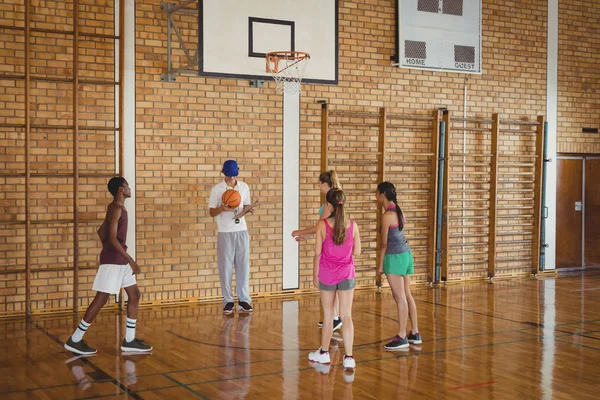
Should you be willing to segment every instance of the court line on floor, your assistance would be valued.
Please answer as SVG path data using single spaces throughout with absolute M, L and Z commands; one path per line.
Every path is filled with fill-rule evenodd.
M 155 390 L 158 391 L 158 390 L 175 389 L 182 386 L 178 385 L 171 385 L 169 386 L 163 386 L 155 388 L 151 388 L 136 390 L 131 391 L 137 393 L 151 392 Z M 101 399 L 105 397 L 113 397 L 116 395 L 112 394 L 102 394 L 97 396 L 91 397 L 83 397 L 76 399 L 78 400 L 82 400 Z
M 459 307 L 451 306 L 444 304 L 430 301 L 426 300 L 419 300 L 415 299 L 416 302 L 420 302 L 434 305 L 444 307 L 450 309 L 459 310 L 465 312 L 497 319 L 503 320 L 515 323 L 523 324 L 535 327 L 543 327 L 543 324 L 534 322 L 526 321 L 519 321 L 508 318 L 502 317 L 497 316 L 473 310 L 467 310 Z
M 593 333 L 600 332 L 600 330 L 585 331 L 583 332 L 576 333 L 558 330 L 553 330 L 553 332 L 559 332 L 563 334 L 558 335 L 554 334 L 550 336 L 553 337 L 558 341 L 560 341 L 565 342 L 560 338 L 564 338 L 570 336 L 578 336 L 592 338 L 599 340 L 600 340 L 600 338 L 596 338 L 587 336 L 584 335 L 588 333 Z M 537 334 L 533 332 L 528 332 L 524 330 L 519 332 L 534 336 L 539 339 L 542 339 L 547 337 L 548 335 L 541 334 L 541 335 Z
M 115 396 L 114 392 L 113 394 L 109 394 L 97 395 L 85 397 L 74 398 L 73 400 L 92 400 L 97 399 L 110 397 L 114 397 Z M 125 395 L 125 393 L 120 393 L 116 395 Z
M 168 374 L 173 374 L 204 370 L 209 369 L 216 369 L 248 365 L 269 362 L 287 360 L 300 359 L 305 356 L 294 356 L 290 357 L 285 357 L 268 359 L 249 362 L 210 366 L 165 372 L 135 376 L 139 378 Z M 534 337 L 526 340 L 529 340 L 541 338 L 544 336 L 531 332 L 527 332 L 528 329 L 533 329 L 533 327 L 529 328 L 525 328 L 512 330 L 495 331 L 451 337 L 447 337 L 431 340 L 429 340 L 423 342 L 434 343 L 438 341 L 443 341 L 451 339 L 458 339 L 468 337 L 491 335 L 505 333 L 525 333 Z M 203 344 L 204 343 L 183 336 L 167 330 L 167 332 L 183 340 L 191 341 L 196 343 Z M 572 335 L 575 333 L 563 332 L 565 334 L 556 337 L 562 337 Z M 379 316 L 378 314 L 369 312 L 364 313 L 370 313 Z M 391 317 L 383 316 L 385 318 L 392 319 Z M 596 331 L 590 331 L 585 333 L 591 333 Z M 386 340 L 375 342 L 376 343 L 383 342 Z M 245 350 L 247 348 L 241 348 Z
M 95 371 L 105 375 L 112 379 L 109 381 L 116 386 L 126 394 L 137 400 L 142 400 L 144 398 L 134 393 L 130 393 L 127 387 L 122 384 L 118 378 L 113 377 L 102 369 L 96 365 L 87 358 L 83 357 L 80 360 L 87 365 L 94 369 Z M 35 327 L 37 329 L 43 333 L 49 338 L 58 344 L 62 347 L 64 347 L 64 343 L 60 341 L 57 337 L 53 335 L 44 328 L 39 326 L 36 321 L 30 321 Z
M 135 378 L 142 378 L 160 375 L 183 373 L 211 369 L 216 369 L 256 364 L 268 362 L 287 360 L 297 360 L 306 356 L 304 355 L 300 356 L 283 357 L 240 363 L 228 364 L 187 369 L 141 375 L 136 375 Z M 72 386 L 79 385 L 77 383 L 49 387 L 37 388 L 31 388 L 22 390 L 7 392 L 0 392 L 0 395 L 12 393 L 16 393 L 28 391 L 41 390 L 57 387 Z M 489 332 L 471 335 L 471 336 L 501 333 L 506 333 L 503 331 L 498 331 L 496 332 Z M 458 339 L 463 336 L 459 336 L 457 337 L 442 338 L 431 341 L 427 341 L 430 342 L 441 341 L 454 338 Z M 160 390 L 158 389 L 145 389 L 140 391 L 128 391 L 131 393 L 137 393 L 154 390 Z M 185 340 L 195 341 L 192 339 L 186 338 L 169 331 L 166 331 Z M 111 380 L 101 381 L 95 381 L 95 383 L 102 383 L 113 382 L 112 378 Z M 523 330 L 514 330 L 514 332 L 519 332 Z M 374 343 L 379 343 L 385 341 L 385 340 Z M 383 316 L 389 318 L 391 317 Z M 307 368 L 311 369 L 312 367 Z
M 256 348 L 236 346 L 230 346 L 206 342 L 186 337 L 169 330 L 166 332 L 180 339 L 202 345 L 232 349 L 262 351 L 278 351 L 282 352 L 291 351 L 310 351 L 315 350 L 312 348 L 289 349 L 273 348 Z M 433 342 L 451 339 L 457 339 L 467 337 L 480 336 L 484 335 L 501 333 L 518 332 L 524 329 L 529 329 L 538 328 L 538 326 L 532 326 L 531 323 L 524 323 L 532 327 L 530 328 L 525 328 L 510 330 L 496 331 L 474 334 L 428 340 L 424 340 L 424 342 Z M 378 341 L 368 343 L 358 344 L 354 346 L 355 350 L 360 350 L 366 347 L 392 340 L 392 336 L 389 337 Z M 383 318 L 398 322 L 396 319 L 370 311 L 361 311 L 364 313 L 374 315 Z
M 384 361 L 406 357 L 447 353 L 456 351 L 497 346 L 507 344 L 521 343 L 540 339 L 540 335 L 529 339 L 523 339 L 497 343 L 490 343 L 482 345 L 462 347 L 451 349 L 443 349 L 427 352 L 411 353 L 386 357 L 382 357 L 366 360 L 357 361 L 357 364 L 362 364 L 379 361 Z M 251 379 L 257 377 L 282 374 L 292 372 L 300 372 L 311 369 L 312 367 L 300 368 L 253 375 L 247 375 L 235 377 L 231 377 L 214 380 L 191 383 L 185 384 L 189 386 L 194 385 L 200 385 L 240 379 Z M 573 334 L 563 334 L 565 335 L 558 336 L 556 340 L 562 342 L 569 343 L 558 338 L 561 337 L 568 336 Z M 582 345 L 580 346 L 593 349 L 600 351 L 600 349 Z
M 216 365 L 194 368 L 190 368 L 178 370 L 138 375 L 130 376 L 137 378 L 143 378 L 152 377 L 165 374 L 174 374 L 214 369 L 250 365 L 268 362 L 299 359 L 301 357 L 295 356 L 291 356 L 289 357 L 281 357 L 247 362 L 230 364 Z M 16 390 L 4 392 L 0 392 L 0 395 L 23 392 L 49 389 L 68 386 L 76 386 L 80 383 L 69 383 L 71 384 L 66 384 L 51 386 Z M 154 389 L 144 389 L 137 391 L 132 391 L 138 393 L 152 390 Z M 105 383 L 113 381 L 111 379 L 106 381 L 95 381 L 95 383 Z M 123 379 L 127 377 L 124 376 L 116 379 Z
M 584 330 L 580 332 L 570 332 L 556 329 L 556 331 L 563 333 L 566 333 L 579 336 L 589 333 L 593 333 L 600 332 L 600 329 L 596 330 Z
M 462 347 L 450 349 L 442 349 L 434 351 L 414 353 L 396 354 L 386 357 L 385 356 L 366 360 L 359 360 L 356 364 L 364 364 L 372 362 L 392 360 L 407 357 L 414 357 L 424 355 L 431 355 L 451 352 L 456 351 L 467 350 L 494 346 L 508 344 L 520 343 L 530 341 L 537 340 L 538 337 L 497 343 L 490 343 L 482 345 Z M 287 370 L 258 374 L 224 378 L 216 380 L 204 381 L 186 384 L 180 383 L 183 387 L 194 385 L 201 385 L 248 378 L 249 379 L 265 376 L 276 375 L 287 373 L 301 372 L 313 369 L 311 366 L 304 368 L 298 368 Z M 139 391 L 128 391 L 128 394 L 139 396 L 137 393 L 176 387 L 171 385 L 171 387 L 146 389 Z M 171 372 L 164 372 L 153 374 L 136 376 L 139 378 L 145 376 L 162 375 L 170 379 L 167 375 L 177 373 L 177 371 Z M 296 359 L 305 358 L 306 354 L 299 357 L 289 357 Z M 220 367 L 204 367 L 200 369 L 214 369 Z M 259 362 L 278 361 L 278 360 L 263 360 Z M 96 398 L 107 397 L 103 395 L 98 397 L 90 397 L 90 399 Z M 32 390 L 40 390 L 45 388 L 38 388 Z M 170 381 L 180 382 L 173 379 Z M 392 353 L 385 353 L 386 355 Z
M 447 388 L 447 390 L 453 391 L 467 389 L 471 388 L 484 386 L 491 385 L 497 383 L 494 381 L 490 381 L 488 382 L 484 382 L 455 387 Z
M 588 349 L 592 349 L 598 351 L 600 351 L 600 348 L 595 347 L 581 344 L 567 341 L 559 338 L 560 339 L 556 339 L 556 341 L 584 348 Z
M 204 400 L 209 400 L 209 398 L 205 396 L 191 388 L 187 385 L 180 382 L 174 378 L 171 377 L 164 373 L 162 375 L 169 380 L 173 382 L 180 387 L 181 387 L 193 394 Z
M 49 386 L 32 388 L 6 391 L 4 392 L 0 392 L 0 396 L 2 396 L 17 393 L 22 393 L 35 391 L 40 390 L 48 390 L 60 388 L 65 387 L 77 386 L 81 383 L 77 382 L 78 383 L 72 383 Z M 111 383 L 112 379 L 110 380 L 99 380 L 91 382 L 92 384 L 97 383 Z
M 497 343 L 448 349 L 442 349 L 434 351 L 425 352 L 421 351 L 417 353 L 397 354 L 389 357 L 382 357 L 365 360 L 357 360 L 356 365 L 363 364 L 372 362 L 392 360 L 407 357 L 415 357 L 425 355 L 431 355 L 451 352 L 456 351 L 461 351 L 494 346 L 526 342 L 535 340 L 538 338 L 530 338 L 528 339 L 524 339 Z M 300 368 L 253 375 L 247 375 L 235 377 L 230 377 L 213 380 L 196 382 L 194 383 L 189 383 L 186 385 L 200 385 L 242 379 L 266 376 L 292 372 L 300 372 L 314 368 L 308 367 L 306 368 Z M 389 352 L 385 354 L 390 354 Z
M 171 371 L 153 373 L 149 374 L 136 375 L 130 376 L 137 378 L 144 378 L 167 374 L 174 374 L 214 369 L 258 364 L 268 362 L 288 360 L 296 360 L 305 356 L 296 356 L 272 358 L 263 360 L 251 361 L 247 362 L 207 366 L 195 368 L 190 368 Z M 51 386 L 32 388 L 2 392 L 0 392 L 0 395 L 25 392 L 71 386 L 76 386 L 80 383 L 69 383 L 71 384 L 66 384 Z M 135 391 L 128 391 L 131 393 L 139 393 L 154 390 L 161 390 L 167 388 L 171 388 L 176 386 L 170 386 L 156 389 L 151 388 Z M 102 380 L 94 381 L 94 383 L 106 383 L 113 382 L 112 378 L 109 380 Z M 126 378 L 126 376 L 115 378 L 119 380 Z M 100 397 L 108 397 L 103 395 Z
M 180 339 L 194 343 L 207 346 L 224 348 L 229 349 L 243 350 L 258 351 L 276 351 L 278 352 L 303 351 L 303 352 L 316 350 L 313 348 L 297 348 L 293 349 L 271 348 L 255 348 L 251 347 L 231 346 L 200 341 L 195 339 L 189 338 L 169 330 L 164 331 Z M 392 336 L 388 338 L 384 339 L 378 341 L 360 344 L 357 344 L 353 347 L 356 349 L 362 348 L 387 341 L 391 340 Z
M 451 306 L 440 303 L 424 300 L 420 300 L 414 299 L 418 302 L 422 302 L 451 309 L 458 310 L 497 319 L 505 320 L 510 322 L 528 325 L 533 327 L 540 328 L 544 328 L 544 324 L 534 322 L 513 320 L 508 318 L 496 316 L 473 310 L 467 310 L 459 307 Z M 587 323 L 592 323 L 600 321 L 600 319 L 594 319 L 592 320 L 582 320 L 580 321 L 556 324 L 553 326 L 563 326 L 576 324 Z
M 556 327 L 557 326 L 565 326 L 577 324 L 595 323 L 600 321 L 600 319 L 595 319 L 591 320 L 584 320 L 573 322 L 557 324 L 553 325 Z
M 586 337 L 587 338 L 596 340 L 600 340 L 600 338 L 591 336 L 587 336 L 587 334 L 592 333 L 596 333 L 600 332 L 600 330 L 589 330 L 587 331 L 578 332 L 570 333 L 570 334 L 574 336 Z M 560 332 L 569 333 L 569 332 L 564 331 L 560 331 Z
M 575 334 L 575 335 L 587 338 L 596 340 L 600 340 L 600 338 L 597 337 L 589 336 L 583 334 L 577 333 L 579 334 Z
M 507 330 L 491 331 L 473 334 L 469 334 L 457 336 L 453 336 L 431 339 L 423 340 L 423 343 L 430 343 L 441 341 L 471 337 L 481 336 L 495 334 L 506 333 L 521 332 L 528 329 L 534 329 L 538 327 L 530 326 L 532 327 L 526 328 L 513 329 Z M 399 322 L 396 319 L 383 315 L 373 312 L 365 311 L 365 313 L 375 315 L 387 319 L 391 320 L 397 323 Z
M 185 384 L 178 382 L 178 384 L 153 388 L 149 388 L 137 390 L 131 390 L 128 392 L 138 394 L 140 393 L 156 391 L 178 388 L 180 387 L 185 388 Z M 74 400 L 88 400 L 104 398 L 109 397 L 114 397 L 115 395 L 114 393 L 112 394 L 98 395 L 86 397 L 77 398 Z M 204 399 L 211 400 L 209 398 L 199 393 L 198 392 L 198 397 Z M 194 391 L 190 387 L 189 390 Z M 164 373 L 157 373 L 162 375 Z M 124 392 L 119 394 L 125 394 Z M 164 376 L 167 378 L 169 377 Z
M 143 378 L 166 374 L 173 374 L 205 370 L 256 364 L 260 363 L 287 360 L 298 359 L 306 356 L 302 356 L 282 357 L 275 358 L 241 363 L 227 364 L 215 366 L 210 366 L 194 368 L 140 375 L 134 376 L 137 378 Z M 75 386 L 80 383 L 67 384 L 36 388 L 30 388 L 5 392 L 0 392 L 0 395 L 50 389 L 60 387 Z M 537 335 L 526 331 L 530 328 L 524 328 L 513 331 L 528 334 L 536 336 L 525 340 L 535 340 L 543 337 L 543 335 Z M 560 324 L 554 326 L 562 326 L 600 321 L 599 318 L 594 320 L 584 320 Z M 393 358 L 397 358 L 411 356 L 417 356 L 421 354 L 435 354 L 431 352 L 423 353 L 421 352 L 417 354 L 412 353 L 393 357 L 381 358 L 378 360 L 385 360 Z M 165 388 L 157 388 L 155 389 L 146 389 L 138 391 L 126 391 L 129 393 L 139 393 L 154 390 L 160 390 Z M 113 378 L 109 381 L 94 381 L 98 383 L 114 382 L 115 379 L 120 381 L 121 377 Z M 473 334 L 475 335 L 481 335 L 499 333 L 504 333 L 501 331 Z M 51 334 L 44 332 L 45 334 L 50 336 L 54 341 L 60 344 L 60 340 L 53 338 Z M 565 334 L 557 337 L 562 337 L 575 334 L 565 332 Z M 447 340 L 449 338 L 441 338 L 437 341 Z M 463 336 L 449 337 L 458 339 Z M 434 353 L 442 352 L 446 350 L 439 350 Z M 560 340 L 565 343 L 571 344 L 572 343 Z M 598 350 L 597 348 L 590 347 L 592 349 Z M 589 333 L 596 332 L 591 330 Z M 391 318 L 386 316 L 384 318 Z M 36 326 L 40 331 L 42 330 Z M 483 346 L 489 346 L 489 344 Z

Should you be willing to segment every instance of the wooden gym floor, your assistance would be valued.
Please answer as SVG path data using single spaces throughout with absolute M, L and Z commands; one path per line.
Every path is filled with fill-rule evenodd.
M 389 399 L 396 398 L 541 399 L 598 398 L 600 370 L 600 271 L 545 278 L 449 285 L 440 289 L 422 288 L 414 290 L 424 344 L 399 352 L 385 352 L 381 347 L 397 330 L 395 305 L 389 291 L 379 294 L 372 290 L 356 291 L 354 308 L 356 372 L 350 376 L 341 369 L 344 342 L 333 341 L 331 366 L 316 368 L 309 365 L 307 354 L 319 345 L 319 301 L 315 295 L 289 299 L 258 299 L 253 316 L 224 317 L 218 305 L 199 305 L 175 308 L 142 309 L 138 321 L 138 335 L 156 347 L 151 355 L 122 355 L 118 349 L 124 333 L 124 314 L 103 311 L 84 338 L 100 352 L 94 357 L 76 358 L 61 347 L 80 319 L 69 315 L 36 317 L 30 322 L 21 319 L 1 320 L 0 399 L 76 399 L 115 398 L 152 399 L 229 399 L 242 398 L 275 399 Z

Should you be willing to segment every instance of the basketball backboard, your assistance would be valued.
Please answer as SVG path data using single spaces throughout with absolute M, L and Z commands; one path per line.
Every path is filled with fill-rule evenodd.
M 307 66 L 303 82 L 316 83 L 337 84 L 338 72 L 338 0 L 217 0 L 199 0 L 199 49 L 199 74 L 205 76 L 257 79 L 264 79 L 272 76 L 265 71 L 265 54 L 271 51 L 302 51 L 310 54 L 310 62 Z

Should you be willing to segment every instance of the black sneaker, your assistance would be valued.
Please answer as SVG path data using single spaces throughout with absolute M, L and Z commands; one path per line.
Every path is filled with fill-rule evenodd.
M 143 342 L 142 340 L 138 339 L 134 339 L 130 342 L 127 342 L 126 339 L 123 339 L 121 350 L 124 352 L 148 352 L 152 350 L 152 346 Z
M 409 343 L 407 338 L 402 338 L 398 335 L 393 338 L 391 342 L 385 345 L 384 348 L 387 350 L 398 350 L 405 349 L 409 347 Z
M 74 353 L 82 355 L 89 355 L 96 354 L 97 350 L 88 346 L 86 342 L 82 340 L 78 342 L 73 342 L 72 337 L 69 337 L 68 341 L 64 344 L 64 348 Z
M 341 322 L 341 318 L 338 317 L 336 320 L 334 317 L 333 327 L 333 331 L 335 331 L 340 328 L 341 328 L 342 324 Z M 321 321 L 318 322 L 318 327 L 321 328 L 323 327 L 323 322 Z
M 238 307 L 238 311 L 248 313 L 254 312 L 252 307 L 249 303 L 245 302 L 239 302 Z
M 342 326 L 342 322 L 341 318 L 338 318 L 333 320 L 333 331 L 335 331 L 341 328 Z
M 412 344 L 422 344 L 420 333 L 417 333 L 413 334 L 412 331 L 408 334 L 407 338 L 409 343 Z
M 234 303 L 232 302 L 230 302 L 226 304 L 223 309 L 223 313 L 226 315 L 232 314 L 233 313 Z

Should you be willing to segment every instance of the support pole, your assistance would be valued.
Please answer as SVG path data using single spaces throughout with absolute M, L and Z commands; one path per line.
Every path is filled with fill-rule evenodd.
M 548 217 L 546 202 L 546 196 L 545 192 L 547 175 L 547 163 L 553 161 L 547 158 L 548 146 L 548 124 L 547 120 L 544 124 L 544 134 L 543 157 L 544 157 L 543 164 L 542 182 L 541 195 L 542 202 L 541 207 L 542 215 L 541 219 L 540 240 L 540 253 L 539 270 L 544 272 L 545 268 L 545 250 L 548 246 L 545 235 L 546 229 L 546 220 Z
M 31 165 L 30 161 L 31 133 L 30 91 L 31 77 L 31 60 L 30 47 L 31 19 L 30 0 L 25 0 L 25 42 L 24 46 L 25 58 L 25 132 L 25 160 L 26 164 L 25 201 L 25 220 L 26 226 L 25 230 L 26 240 L 25 253 L 26 263 L 25 281 L 26 291 L 26 314 L 29 318 L 32 314 L 31 297 L 31 215 L 30 211 L 31 207 Z
M 328 151 L 328 147 L 327 143 L 328 139 L 329 115 L 329 111 L 328 104 L 324 101 L 321 105 L 321 169 L 320 173 L 328 170 L 328 158 L 329 156 Z M 321 193 L 320 198 L 320 202 L 322 205 L 325 201 L 325 194 Z
M 124 167 L 125 163 L 124 158 L 125 157 L 124 150 L 124 92 L 125 70 L 124 66 L 125 60 L 125 4 L 126 0 L 119 0 L 119 29 L 118 33 L 119 41 L 119 73 L 118 77 L 119 81 L 119 106 L 118 111 L 119 115 L 118 119 L 119 147 L 119 176 L 124 178 Z
M 431 158 L 431 171 L 430 196 L 429 203 L 432 208 L 432 215 L 429 216 L 430 221 L 429 242 L 429 258 L 427 274 L 427 282 L 438 283 L 439 279 L 438 270 L 438 243 L 437 236 L 438 228 L 441 228 L 440 218 L 438 218 L 438 212 L 441 211 L 441 205 L 438 201 L 439 187 L 439 183 L 440 147 L 444 145 L 440 142 L 441 126 L 441 111 L 436 109 L 433 113 L 432 134 L 431 150 L 433 154 Z
M 496 270 L 497 238 L 497 214 L 498 192 L 498 183 L 499 145 L 499 113 L 494 113 L 492 117 L 493 121 L 492 125 L 491 140 L 491 153 L 492 155 L 490 165 L 490 188 L 489 211 L 488 254 L 488 278 L 494 278 Z
M 79 157 L 78 134 L 79 130 L 78 101 L 79 82 L 78 59 L 78 42 L 79 38 L 78 17 L 78 13 L 79 7 L 78 0 L 74 0 L 73 21 L 74 30 L 73 43 L 73 209 L 74 219 L 73 242 L 74 246 L 73 263 L 74 267 L 73 276 L 73 312 L 77 314 L 79 299 L 78 295 L 79 279 L 79 190 Z
M 439 283 L 440 281 L 443 246 L 442 234 L 443 230 L 443 220 L 442 209 L 444 200 L 443 195 L 445 191 L 444 188 L 445 164 L 446 160 L 445 156 L 446 126 L 446 122 L 438 120 L 439 127 L 439 144 L 438 155 L 435 159 L 438 164 L 438 178 L 436 184 L 436 200 L 435 215 L 436 225 L 435 256 L 435 267 L 433 283 Z
M 541 236 L 542 189 L 542 185 L 544 164 L 544 156 L 545 116 L 538 116 L 537 121 L 538 122 L 536 136 L 536 151 L 534 185 L 534 207 L 533 230 L 532 253 L 532 272 L 535 276 L 540 270 L 540 264 Z
M 387 111 L 385 107 L 381 107 L 379 111 L 379 126 L 378 149 L 379 154 L 378 165 L 378 182 L 383 182 L 385 179 L 385 137 L 387 126 Z M 376 266 L 379 266 L 379 257 L 380 259 L 379 249 L 381 238 L 381 234 L 380 230 L 381 226 L 382 208 L 378 203 L 377 208 L 377 214 L 376 221 L 377 219 L 376 246 Z M 382 288 L 382 275 L 376 272 L 376 285 L 379 290 Z
M 441 273 L 440 275 L 441 281 L 447 281 L 448 277 L 449 256 L 450 248 L 450 228 L 449 201 L 450 167 L 449 151 L 450 143 L 450 137 L 451 131 L 450 124 L 451 116 L 450 111 L 444 110 L 445 134 L 444 156 L 445 166 L 443 175 L 442 222 L 443 224 L 441 246 L 442 255 L 441 264 Z

